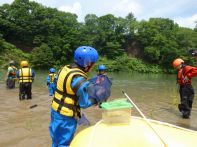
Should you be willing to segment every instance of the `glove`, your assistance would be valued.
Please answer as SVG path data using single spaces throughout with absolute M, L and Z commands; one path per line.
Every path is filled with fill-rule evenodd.
M 47 82 L 47 86 L 51 83 Z

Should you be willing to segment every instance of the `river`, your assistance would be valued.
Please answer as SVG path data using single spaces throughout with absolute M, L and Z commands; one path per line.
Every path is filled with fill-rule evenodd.
M 36 71 L 36 77 L 32 87 L 33 98 L 34 99 L 30 100 L 19 101 L 18 96 L 18 84 L 16 84 L 16 88 L 10 90 L 5 88 L 5 71 L 1 69 L 0 74 L 0 121 L 0 147 L 25 147 L 29 146 L 38 147 L 49 147 L 51 143 L 49 134 L 48 130 L 48 126 L 50 121 L 50 101 L 51 97 L 49 97 L 45 80 L 47 73 L 46 71 Z M 130 74 L 126 73 L 107 73 L 112 79 L 112 83 L 113 83 L 111 95 L 109 99 L 123 98 L 122 90 L 124 90 L 145 115 L 148 118 L 166 122 L 190 129 L 197 130 L 197 102 L 195 98 L 193 108 L 190 119 L 182 119 L 179 111 L 178 110 L 177 105 L 179 102 L 179 95 L 177 90 L 176 79 L 176 75 L 158 74 L 144 74 L 134 73 Z M 82 111 L 86 116 L 93 126 L 97 121 L 101 119 L 101 114 L 102 110 L 97 107 L 92 107 Z M 131 115 L 140 116 L 136 109 L 133 108 Z M 193 85 L 196 92 L 197 90 L 197 79 L 193 79 Z M 33 105 L 38 103 L 38 106 L 32 109 L 28 108 Z M 87 127 L 85 126 L 78 127 L 78 131 L 79 131 Z M 89 75 L 93 77 L 93 74 Z

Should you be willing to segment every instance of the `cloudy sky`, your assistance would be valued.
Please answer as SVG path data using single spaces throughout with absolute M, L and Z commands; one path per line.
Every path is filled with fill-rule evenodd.
M 147 20 L 151 17 L 156 17 L 169 18 L 173 20 L 179 24 L 181 26 L 185 27 L 194 28 L 195 26 L 195 21 L 197 21 L 197 0 L 33 0 L 35 1 L 42 4 L 42 5 L 54 8 L 56 8 L 62 11 L 74 13 L 78 15 L 78 20 L 82 22 L 87 13 L 88 14 L 96 14 L 97 16 L 101 16 L 107 14 L 112 14 L 117 17 L 120 16 L 120 17 L 124 17 L 130 12 L 132 12 L 137 19 L 138 20 L 143 20 L 141 19 Z M 0 5 L 13 2 L 13 0 L 0 0 Z

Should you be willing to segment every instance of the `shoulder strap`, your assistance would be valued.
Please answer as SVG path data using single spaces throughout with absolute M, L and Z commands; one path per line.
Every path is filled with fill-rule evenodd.
M 67 94 L 66 87 L 66 81 L 67 79 L 70 75 L 71 74 L 75 72 L 81 73 L 84 74 L 81 70 L 75 69 L 77 70 L 70 71 L 66 76 L 64 80 L 63 88 L 64 92 L 66 92 Z
M 87 81 L 85 78 L 82 78 L 81 80 L 77 82 L 75 86 L 73 87 L 73 91 L 76 93 L 81 85 Z

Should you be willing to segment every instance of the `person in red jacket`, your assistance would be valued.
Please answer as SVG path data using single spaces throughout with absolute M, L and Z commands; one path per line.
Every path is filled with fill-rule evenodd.
M 180 59 L 182 58 L 178 58 L 173 61 L 173 66 L 176 70 L 177 68 L 177 84 L 179 84 L 180 102 L 181 102 L 178 106 L 179 110 L 182 114 L 182 117 L 187 119 L 188 118 L 189 118 L 191 113 L 194 96 L 194 90 L 192 84 L 192 77 L 193 77 L 197 76 L 197 67 L 195 67 L 184 64 L 184 60 Z

